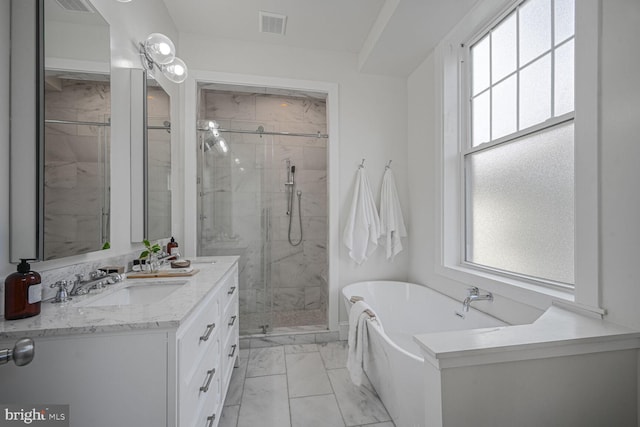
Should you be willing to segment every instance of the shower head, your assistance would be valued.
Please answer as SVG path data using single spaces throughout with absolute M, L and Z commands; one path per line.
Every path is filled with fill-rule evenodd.
M 203 137 L 202 148 L 204 152 L 209 152 L 214 147 L 216 142 L 215 137 L 209 133 L 204 138 Z

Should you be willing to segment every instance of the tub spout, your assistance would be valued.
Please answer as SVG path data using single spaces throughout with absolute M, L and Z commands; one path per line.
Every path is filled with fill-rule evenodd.
M 464 312 L 468 312 L 470 306 L 472 302 L 477 301 L 484 300 L 493 301 L 493 297 L 492 293 L 488 293 L 483 295 L 480 295 L 478 287 L 474 287 L 469 289 L 469 293 L 467 297 L 463 300 L 463 308 Z

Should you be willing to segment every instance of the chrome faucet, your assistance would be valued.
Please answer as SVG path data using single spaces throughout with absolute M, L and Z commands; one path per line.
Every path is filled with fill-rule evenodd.
M 488 293 L 480 296 L 479 290 L 476 286 L 469 289 L 469 295 L 464 299 L 463 304 L 463 310 L 468 313 L 470 304 L 475 301 L 486 300 L 493 301 L 493 297 L 492 293 Z
M 113 273 L 109 274 L 100 270 L 89 272 L 90 279 L 85 279 L 83 274 L 76 274 L 76 279 L 73 283 L 73 287 L 69 294 L 73 296 L 87 294 L 90 290 L 103 288 L 104 286 L 122 281 L 124 278 L 124 274 Z

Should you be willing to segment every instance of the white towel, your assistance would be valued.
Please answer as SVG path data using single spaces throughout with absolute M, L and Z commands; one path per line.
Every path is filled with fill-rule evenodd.
M 369 316 L 365 313 L 365 309 L 373 311 L 369 305 L 365 301 L 361 300 L 352 305 L 349 314 L 348 354 L 347 363 L 347 367 L 349 371 L 352 382 L 357 386 L 361 386 L 364 373 L 363 365 L 364 363 L 364 355 L 368 350 L 368 332 L 367 328 Z M 382 328 L 381 323 L 377 324 Z
M 384 174 L 381 191 L 380 212 L 381 235 L 386 236 L 385 245 L 387 259 L 393 261 L 394 258 L 403 248 L 401 241 L 401 237 L 406 237 L 407 233 L 403 217 L 401 206 L 398 198 L 394 175 L 391 169 L 387 168 Z
M 374 252 L 377 247 L 380 234 L 380 220 L 369 182 L 363 168 L 359 168 L 357 173 L 353 199 L 343 236 L 343 242 L 349 250 L 349 256 L 358 264 L 362 264 Z

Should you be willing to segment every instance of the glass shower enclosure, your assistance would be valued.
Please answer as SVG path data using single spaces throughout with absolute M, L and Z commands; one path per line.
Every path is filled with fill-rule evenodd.
M 246 88 L 242 91 L 221 89 L 214 84 L 201 84 L 199 99 L 198 142 L 198 256 L 235 255 L 240 256 L 239 267 L 240 332 L 245 335 L 253 334 L 305 332 L 326 329 L 328 292 L 327 279 L 327 167 L 326 102 L 322 95 L 292 92 L 265 93 L 264 89 Z
M 266 135 L 244 134 L 221 132 L 222 142 L 214 140 L 210 131 L 198 129 L 198 155 L 199 217 L 198 229 L 199 241 L 198 253 L 203 256 L 236 255 L 240 257 L 239 269 L 241 288 L 240 297 L 242 309 L 240 328 L 244 334 L 267 333 L 273 325 L 272 316 L 273 293 L 269 283 L 273 234 L 271 218 L 272 208 L 271 204 L 275 183 L 272 167 L 273 137 Z M 260 123 L 245 123 L 246 127 L 258 129 Z

